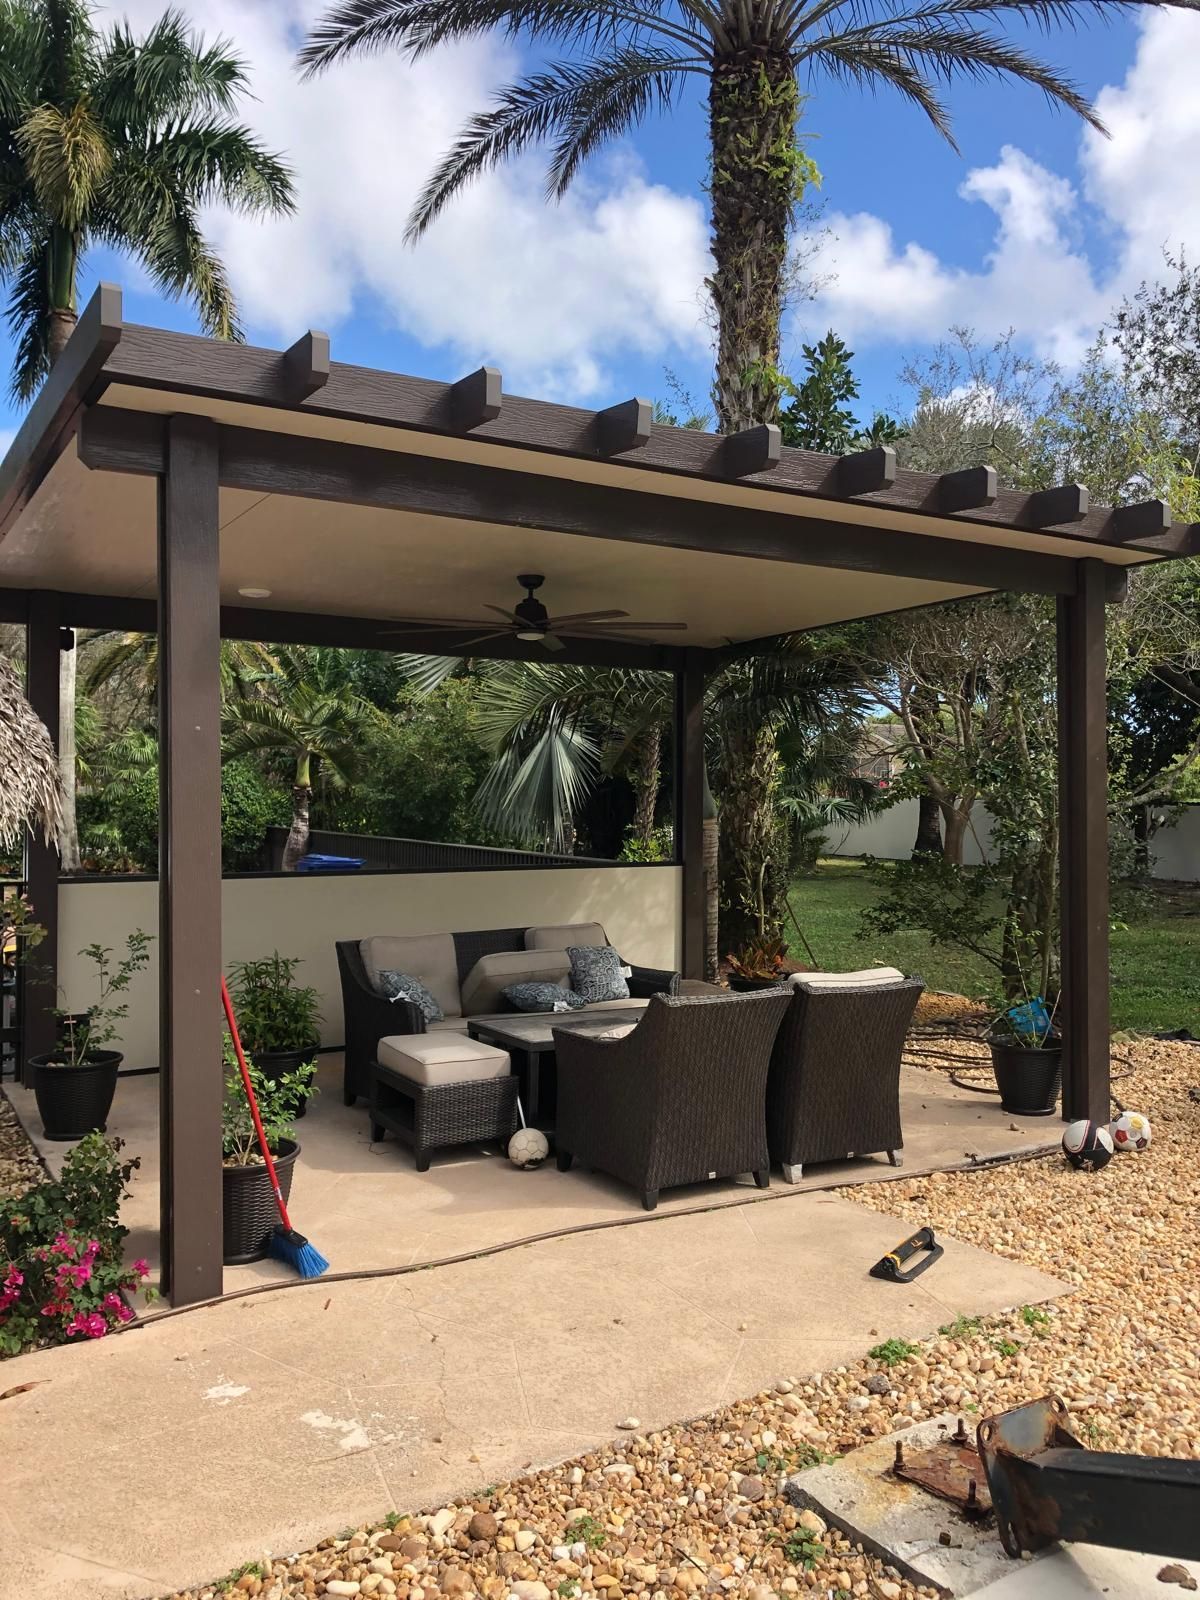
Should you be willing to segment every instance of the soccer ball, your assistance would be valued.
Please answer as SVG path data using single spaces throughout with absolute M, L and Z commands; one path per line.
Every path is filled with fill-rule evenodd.
M 1062 1148 L 1069 1162 L 1077 1169 L 1096 1171 L 1105 1166 L 1114 1154 L 1114 1141 L 1107 1127 L 1084 1119 L 1072 1123 L 1065 1129 L 1062 1139 Z
M 1131 1111 L 1124 1111 L 1109 1125 L 1109 1131 L 1117 1152 L 1141 1151 L 1146 1149 L 1151 1141 L 1151 1126 L 1149 1120 L 1142 1114 Z
M 508 1157 L 513 1164 L 521 1169 L 530 1170 L 537 1168 L 549 1154 L 549 1144 L 544 1134 L 536 1128 L 521 1128 L 514 1133 L 508 1145 Z

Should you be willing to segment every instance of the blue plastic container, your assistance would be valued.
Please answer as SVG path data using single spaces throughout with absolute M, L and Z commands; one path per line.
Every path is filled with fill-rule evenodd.
M 337 872 L 361 870 L 365 865 L 365 858 L 313 853 L 301 858 L 295 867 L 298 872 Z

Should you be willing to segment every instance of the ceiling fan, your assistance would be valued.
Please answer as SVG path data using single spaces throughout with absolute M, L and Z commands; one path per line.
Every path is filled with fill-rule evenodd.
M 484 607 L 503 619 L 503 626 L 492 625 L 488 630 L 462 642 L 462 648 L 509 636 L 528 642 L 537 642 L 550 651 L 563 650 L 565 638 L 627 639 L 633 633 L 685 630 L 688 624 L 680 622 L 627 621 L 629 613 L 618 609 L 576 613 L 552 617 L 535 593 L 546 581 L 541 574 L 522 574 L 516 580 L 526 591 L 526 597 L 512 609 L 489 604 Z M 460 631 L 482 626 L 488 628 L 487 619 L 436 619 L 415 619 L 409 624 L 382 631 L 413 637 L 445 630 Z

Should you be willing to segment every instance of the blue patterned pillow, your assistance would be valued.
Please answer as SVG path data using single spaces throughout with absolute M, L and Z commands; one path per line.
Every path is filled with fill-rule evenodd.
M 503 997 L 521 1012 L 560 1012 L 575 1009 L 585 1004 L 581 997 L 559 984 L 548 982 L 528 981 L 511 985 L 503 990 Z
M 436 1022 L 444 1020 L 443 1010 L 436 998 L 420 980 L 407 974 L 385 969 L 379 974 L 379 992 L 390 1001 L 407 1000 L 419 1008 L 427 1022 Z
M 628 998 L 630 993 L 626 979 L 627 973 L 616 950 L 610 946 L 588 946 L 584 947 L 569 947 L 566 953 L 570 961 L 570 987 L 587 1005 L 604 1001 Z

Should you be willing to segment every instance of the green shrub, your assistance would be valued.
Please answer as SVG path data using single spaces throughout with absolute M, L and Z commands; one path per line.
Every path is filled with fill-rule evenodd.
M 136 1292 L 148 1276 L 148 1264 L 141 1259 L 126 1267 L 122 1260 L 122 1244 L 129 1231 L 119 1223 L 119 1208 L 138 1160 L 120 1161 L 120 1141 L 92 1132 L 67 1154 L 61 1178 L 44 1181 L 0 1210 L 0 1356 L 77 1339 L 101 1337 L 135 1317 L 124 1296 Z

